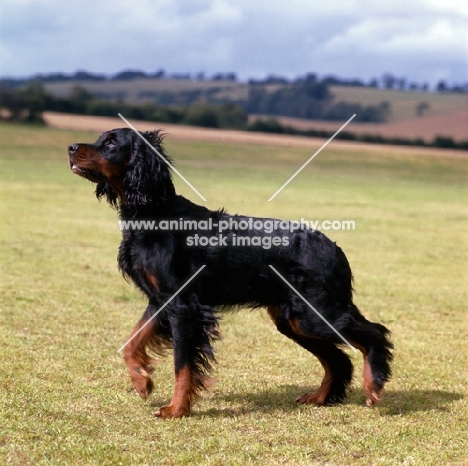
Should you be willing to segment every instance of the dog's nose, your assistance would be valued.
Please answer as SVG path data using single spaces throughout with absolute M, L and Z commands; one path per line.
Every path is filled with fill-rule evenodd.
M 73 144 L 68 146 L 68 150 L 69 154 L 71 154 L 75 153 L 78 149 L 78 145 L 77 144 Z

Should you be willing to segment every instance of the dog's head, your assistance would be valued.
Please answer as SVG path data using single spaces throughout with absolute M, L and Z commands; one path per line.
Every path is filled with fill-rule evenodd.
M 125 205 L 133 207 L 166 204 L 175 194 L 171 178 L 170 169 L 171 160 L 164 152 L 162 145 L 162 137 L 159 131 L 138 133 L 128 128 L 120 128 L 103 133 L 96 142 L 91 144 L 85 143 L 71 144 L 68 148 L 68 154 L 70 167 L 73 173 L 77 174 L 93 182 L 97 183 L 96 194 L 98 198 L 105 197 L 112 206 Z

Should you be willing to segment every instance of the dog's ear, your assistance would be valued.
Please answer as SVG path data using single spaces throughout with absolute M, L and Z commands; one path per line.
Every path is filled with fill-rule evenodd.
M 172 160 L 166 155 L 162 146 L 162 137 L 158 131 L 142 133 L 142 136 L 150 143 L 152 147 L 136 134 L 133 136 L 132 149 L 132 156 L 129 163 L 125 177 L 125 204 L 131 207 L 135 207 L 149 205 L 163 205 L 170 201 L 175 195 L 175 189 L 171 177 L 170 167 Z
M 117 209 L 118 205 L 117 203 L 118 197 L 116 193 L 112 187 L 108 183 L 104 182 L 101 182 L 97 184 L 95 192 L 97 199 L 101 200 L 104 196 L 106 199 L 113 208 Z

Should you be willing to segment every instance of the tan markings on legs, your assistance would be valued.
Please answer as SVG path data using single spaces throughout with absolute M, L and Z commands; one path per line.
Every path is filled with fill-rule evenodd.
M 163 341 L 158 333 L 158 323 L 152 322 L 146 325 L 147 320 L 142 319 L 137 324 L 130 335 L 128 344 L 124 347 L 124 358 L 133 385 L 139 395 L 145 400 L 153 390 L 153 383 L 150 377 L 153 370 L 154 359 L 147 354 L 147 347 L 157 354 L 163 357 L 165 350 L 169 346 L 168 342 Z
M 139 395 L 144 399 L 150 394 L 153 388 L 153 384 L 150 378 L 150 374 L 152 371 L 152 365 L 153 361 L 148 355 L 146 351 L 147 342 L 149 338 L 149 334 L 154 331 L 152 323 L 149 324 L 140 331 L 146 321 L 141 320 L 134 328 L 130 337 L 131 339 L 126 346 L 124 350 L 124 357 L 130 376 L 133 385 Z
M 333 380 L 329 366 L 322 358 L 318 358 L 322 365 L 325 371 L 325 375 L 319 388 L 315 394 L 304 394 L 296 399 L 296 403 L 323 405 L 330 391 Z M 293 333 L 299 336 L 313 340 L 319 338 L 312 335 L 305 334 L 300 327 L 297 318 L 289 319 L 289 325 Z M 267 311 L 275 324 L 276 324 L 281 311 L 278 306 L 267 306 Z
M 305 394 L 297 398 L 295 402 L 302 404 L 309 404 L 324 405 L 327 397 L 330 391 L 333 379 L 330 369 L 327 363 L 320 358 L 318 358 L 323 367 L 325 371 L 325 375 L 318 390 L 313 394 Z
M 353 342 L 351 342 L 353 346 L 362 352 L 364 360 L 363 377 L 363 386 L 366 396 L 366 406 L 372 406 L 378 404 L 381 400 L 383 392 L 383 387 L 379 387 L 374 383 L 374 379 L 372 373 L 372 369 L 368 357 L 367 350 L 363 346 Z
M 309 404 L 324 405 L 327 397 L 330 391 L 333 380 L 332 373 L 328 364 L 323 359 L 314 354 L 318 358 L 324 369 L 325 373 L 324 377 L 318 390 L 313 394 L 305 394 L 297 398 L 295 402 L 302 404 Z M 300 336 L 310 339 L 316 339 L 319 337 L 308 335 L 301 329 L 297 318 L 289 319 L 290 326 L 294 333 Z
M 175 385 L 173 397 L 169 405 L 161 408 L 155 412 L 155 416 L 163 418 L 176 418 L 190 415 L 191 406 L 196 394 L 196 389 L 192 381 L 190 366 L 185 366 L 175 374 Z

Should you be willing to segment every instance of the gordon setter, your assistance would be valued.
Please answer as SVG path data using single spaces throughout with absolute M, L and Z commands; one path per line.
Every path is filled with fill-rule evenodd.
M 325 375 L 316 393 L 300 395 L 296 402 L 326 405 L 342 401 L 351 383 L 353 368 L 350 358 L 340 348 L 346 341 L 362 352 L 364 357 L 363 385 L 368 406 L 380 402 L 385 382 L 390 379 L 393 344 L 389 341 L 389 330 L 382 325 L 367 321 L 352 301 L 352 273 L 346 257 L 340 248 L 320 232 L 301 227 L 289 230 L 281 226 L 283 222 L 228 214 L 224 210 L 212 211 L 176 194 L 171 175 L 172 160 L 164 153 L 161 133 L 157 131 L 138 134 L 128 127 L 104 132 L 94 144 L 73 144 L 68 147 L 69 164 L 72 172 L 96 183 L 97 198 L 104 197 L 119 213 L 121 225 L 126 223 L 118 255 L 118 264 L 125 277 L 129 277 L 148 297 L 148 306 L 133 331 L 124 349 L 124 357 L 134 388 L 144 400 L 154 388 L 151 378 L 153 360 L 146 350 L 161 356 L 171 347 L 174 355 L 175 387 L 172 399 L 168 405 L 159 409 L 154 415 L 164 418 L 189 415 L 194 401 L 207 384 L 215 357 L 212 344 L 219 338 L 218 317 L 220 312 L 229 307 L 265 307 L 278 330 L 316 356 L 324 368 Z M 269 230 L 258 228 L 259 221 L 274 227 Z M 191 228 L 166 228 L 186 222 Z

